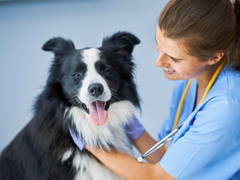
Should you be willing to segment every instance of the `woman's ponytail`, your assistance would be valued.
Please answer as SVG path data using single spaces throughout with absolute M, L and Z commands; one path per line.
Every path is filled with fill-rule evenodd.
M 235 0 L 234 5 L 234 9 L 236 17 L 236 21 L 237 25 L 236 23 L 237 27 L 237 31 L 240 32 L 240 0 Z
M 235 38 L 233 42 L 231 47 L 230 48 L 229 53 L 227 59 L 229 59 L 231 65 L 237 69 L 238 70 L 240 70 L 240 0 L 234 0 L 233 3 L 234 10 L 235 16 L 236 27 Z

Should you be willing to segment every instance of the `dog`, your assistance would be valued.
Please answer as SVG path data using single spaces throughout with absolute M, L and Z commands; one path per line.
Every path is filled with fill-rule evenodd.
M 107 151 L 112 150 L 116 150 L 133 156 L 133 147 L 130 140 L 125 132 L 125 126 L 140 108 L 140 102 L 139 97 L 134 79 L 134 71 L 135 63 L 133 62 L 132 53 L 135 45 L 139 44 L 140 40 L 134 35 L 125 31 L 120 31 L 103 39 L 101 47 L 95 48 L 89 47 L 81 49 L 76 49 L 72 41 L 61 37 L 55 37 L 48 40 L 41 49 L 55 53 L 49 72 L 49 75 L 43 90 L 36 99 L 33 109 L 33 117 L 31 120 L 2 152 L 0 156 L 0 180 L 64 180 L 68 179 L 79 180 L 119 180 L 123 178 L 113 173 L 97 160 L 91 153 L 86 150 L 80 151 L 74 142 L 69 132 L 69 129 L 80 137 L 89 145 L 95 148 L 101 148 Z

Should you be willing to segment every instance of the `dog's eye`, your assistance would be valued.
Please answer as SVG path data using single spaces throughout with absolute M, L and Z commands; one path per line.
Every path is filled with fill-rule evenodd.
M 111 74 L 113 70 L 113 68 L 109 66 L 105 66 L 102 70 L 103 73 L 106 74 Z
M 81 73 L 77 72 L 76 72 L 72 74 L 72 76 L 74 79 L 78 79 L 81 75 Z

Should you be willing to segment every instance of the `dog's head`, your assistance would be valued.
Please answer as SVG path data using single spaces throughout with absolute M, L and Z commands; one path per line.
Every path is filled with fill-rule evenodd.
M 64 39 L 60 37 L 50 39 L 43 45 L 42 50 L 51 51 L 54 53 L 54 60 L 50 70 L 50 73 L 47 84 L 49 85 L 54 84 L 59 84 L 63 95 L 68 104 L 70 104 L 70 108 L 75 108 L 79 109 L 87 116 L 88 116 L 95 125 L 102 125 L 106 123 L 112 106 L 116 103 L 121 102 L 128 102 L 134 106 L 139 108 L 139 100 L 135 85 L 133 78 L 134 63 L 132 61 L 132 52 L 135 45 L 140 43 L 140 40 L 132 34 L 127 32 L 119 32 L 109 37 L 103 39 L 102 46 L 98 48 L 92 48 L 76 49 L 72 41 Z

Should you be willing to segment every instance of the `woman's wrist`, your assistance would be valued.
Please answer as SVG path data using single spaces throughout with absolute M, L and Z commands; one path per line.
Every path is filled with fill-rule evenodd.
M 147 150 L 157 143 L 157 141 L 153 138 L 151 136 L 148 132 L 144 131 L 141 136 L 137 139 L 133 140 L 133 142 L 137 149 L 141 154 L 145 153 Z M 166 150 L 164 149 L 166 148 L 161 148 L 146 158 L 146 160 L 150 163 L 156 163 L 160 161 Z

